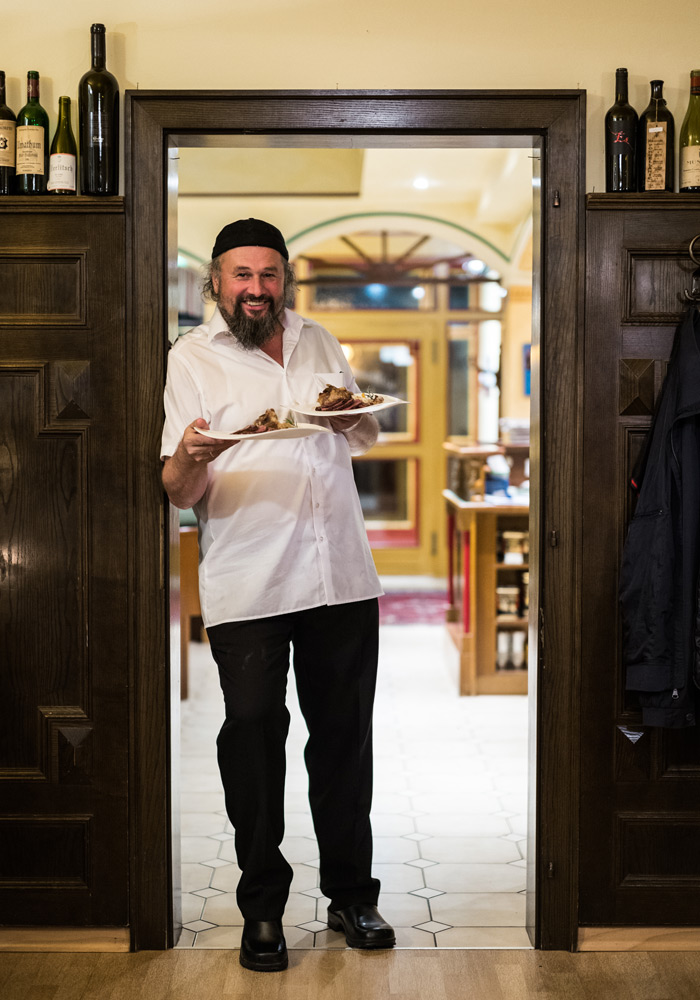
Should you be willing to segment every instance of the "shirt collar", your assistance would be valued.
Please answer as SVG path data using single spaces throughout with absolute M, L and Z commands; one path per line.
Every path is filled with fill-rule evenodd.
M 285 309 L 282 319 L 282 323 L 284 330 L 283 339 L 285 357 L 297 344 L 305 321 L 303 317 L 289 309 Z M 241 350 L 235 338 L 231 337 L 228 326 L 217 306 L 208 324 L 208 340 L 210 344 L 217 338 L 227 340 L 235 348 Z M 257 349 L 251 352 L 245 352 L 252 354 L 265 354 Z

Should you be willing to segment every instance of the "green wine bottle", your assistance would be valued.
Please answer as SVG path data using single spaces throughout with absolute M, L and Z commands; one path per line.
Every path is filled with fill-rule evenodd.
M 59 100 L 59 120 L 51 145 L 49 167 L 49 176 L 47 188 L 49 192 L 60 194 L 76 194 L 76 176 L 77 148 L 71 125 L 71 102 L 69 97 L 61 96 Z
M 16 120 L 15 116 L 6 104 L 5 91 L 5 72 L 0 70 L 0 195 L 8 195 L 13 193 L 15 180 L 15 140 Z
M 628 102 L 628 72 L 626 68 L 616 68 L 616 101 L 605 114 L 605 152 L 606 192 L 636 192 L 636 144 L 638 124 L 638 114 Z
M 687 192 L 700 193 L 700 69 L 692 69 L 690 75 L 690 95 L 688 107 L 681 127 L 679 140 L 680 162 L 680 179 L 679 188 L 681 192 Z
M 91 68 L 80 80 L 78 89 L 81 193 L 89 195 L 117 195 L 119 191 L 119 85 L 115 77 L 106 68 L 105 28 L 103 24 L 96 23 L 91 26 L 91 47 L 92 63 Z
M 49 149 L 48 134 L 48 115 L 39 100 L 39 72 L 29 71 L 27 77 L 27 103 L 20 111 L 17 117 L 16 142 L 16 190 L 18 194 L 44 194 L 47 186 Z

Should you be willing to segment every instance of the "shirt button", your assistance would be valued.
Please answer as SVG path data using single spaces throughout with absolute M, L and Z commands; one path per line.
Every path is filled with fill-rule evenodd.
M 320 503 L 316 502 L 318 503 L 315 503 L 315 507 L 317 510 L 320 506 Z
M 323 542 L 324 538 L 323 536 L 319 536 L 319 541 Z

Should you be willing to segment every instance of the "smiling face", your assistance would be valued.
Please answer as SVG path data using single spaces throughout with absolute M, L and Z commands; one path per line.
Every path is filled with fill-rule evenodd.
M 218 273 L 212 274 L 212 283 L 218 306 L 232 333 L 244 348 L 253 349 L 267 342 L 280 328 L 279 320 L 284 310 L 285 273 L 284 260 L 278 252 L 270 248 L 253 246 L 230 249 L 220 256 Z

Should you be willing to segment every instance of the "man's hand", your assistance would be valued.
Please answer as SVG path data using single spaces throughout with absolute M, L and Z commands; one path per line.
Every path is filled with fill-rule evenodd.
M 208 423 L 202 418 L 198 418 L 186 428 L 178 450 L 182 449 L 191 461 L 208 463 L 217 458 L 221 453 L 239 442 L 227 440 L 210 438 L 199 433 L 195 428 L 209 429 Z
M 163 484 L 172 504 L 181 509 L 186 509 L 199 501 L 206 490 L 208 478 L 207 466 L 223 452 L 239 442 L 204 437 L 194 428 L 209 429 L 209 424 L 202 418 L 197 418 L 192 424 L 188 425 L 174 455 L 165 459 L 163 469 Z
M 320 414 L 327 418 L 328 424 L 333 431 L 337 433 L 344 433 L 353 429 L 359 424 L 362 417 L 362 412 L 355 410 L 344 411 L 342 415 L 340 414 L 330 416 L 330 411 L 326 410 Z

